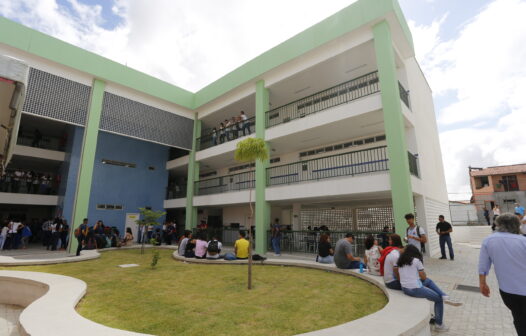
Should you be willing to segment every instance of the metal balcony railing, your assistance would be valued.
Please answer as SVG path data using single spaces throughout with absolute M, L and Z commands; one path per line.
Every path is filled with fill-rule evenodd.
M 401 83 L 399 82 L 398 81 L 399 86 L 400 98 L 409 109 L 410 109 L 409 91 L 405 89 Z
M 309 96 L 290 103 L 272 110 L 266 113 L 266 129 L 289 121 L 307 116 L 335 106 L 343 104 L 357 99 L 366 96 L 376 93 L 380 91 L 378 72 L 376 71 L 346 82 Z
M 255 171 L 250 171 L 242 173 L 223 176 L 202 180 L 195 182 L 196 195 L 206 195 L 236 191 L 255 188 Z
M 186 197 L 187 189 L 187 185 L 185 184 L 183 185 L 172 185 L 168 187 L 167 186 L 167 190 L 166 199 L 171 199 L 184 198 Z
M 388 170 L 388 162 L 386 146 L 385 146 L 334 155 L 267 168 L 267 186 L 296 183 L 306 181 L 317 180 L 341 176 L 352 176 L 354 175 Z
M 419 177 L 418 160 L 417 156 L 409 152 L 408 151 L 409 169 L 411 174 L 417 177 Z
M 251 117 L 245 121 L 241 121 L 229 126 L 221 129 L 217 126 L 215 131 L 209 131 L 204 135 L 197 139 L 197 150 L 203 150 L 227 142 L 237 139 L 243 136 L 249 135 L 253 132 L 255 132 L 255 117 Z

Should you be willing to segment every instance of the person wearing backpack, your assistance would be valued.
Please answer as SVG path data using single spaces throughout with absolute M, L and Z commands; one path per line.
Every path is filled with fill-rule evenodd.
M 411 213 L 404 215 L 409 228 L 406 229 L 406 235 L 405 240 L 408 244 L 413 245 L 417 248 L 420 252 L 425 253 L 425 244 L 427 241 L 427 237 L 424 229 L 417 225 L 415 225 L 415 216 Z
M 220 254 L 222 247 L 222 243 L 218 241 L 217 237 L 213 236 L 211 240 L 208 243 L 207 251 L 206 255 L 206 259 L 211 259 L 215 260 L 220 258 Z

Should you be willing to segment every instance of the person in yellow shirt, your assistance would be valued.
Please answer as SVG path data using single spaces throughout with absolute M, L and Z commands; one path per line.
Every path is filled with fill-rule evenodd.
M 239 234 L 239 238 L 235 243 L 234 247 L 236 258 L 237 259 L 248 259 L 249 253 L 249 241 L 244 237 L 246 237 L 246 233 L 244 231 L 240 231 Z

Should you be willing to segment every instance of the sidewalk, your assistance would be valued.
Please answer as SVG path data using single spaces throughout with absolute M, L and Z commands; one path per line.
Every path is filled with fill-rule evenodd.
M 444 321 L 451 329 L 447 332 L 440 333 L 437 335 L 466 336 L 483 336 L 487 335 L 512 336 L 516 335 L 511 314 L 502 302 L 493 268 L 488 277 L 488 281 L 491 291 L 490 299 L 485 297 L 478 291 L 478 274 L 477 270 L 479 253 L 479 248 L 462 244 L 454 244 L 455 261 L 432 259 L 425 259 L 426 274 L 434 281 L 447 293 L 453 298 L 463 303 L 461 307 L 452 307 L 445 304 L 445 314 Z M 476 286 L 476 291 L 469 291 L 457 289 L 458 285 Z

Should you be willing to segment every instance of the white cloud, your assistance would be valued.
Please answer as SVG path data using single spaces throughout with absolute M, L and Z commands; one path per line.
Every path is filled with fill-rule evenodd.
M 440 135 L 447 183 L 451 199 L 462 199 L 469 198 L 470 192 L 467 166 L 481 166 L 513 164 L 526 162 L 526 152 L 523 147 L 526 142 L 526 20 L 526 2 L 517 0 L 495 0 L 486 7 L 475 17 L 464 25 L 454 39 L 444 41 L 440 39 L 440 27 L 448 21 L 440 19 L 427 26 L 420 26 L 410 23 L 414 35 L 417 56 L 430 82 L 436 98 L 454 96 L 450 103 L 438 111 L 439 127 L 444 130 Z
M 239 0 L 216 1 L 212 0 L 156 0 L 155 6 L 149 1 L 115 0 L 111 11 L 122 19 L 116 27 L 110 30 L 103 28 L 100 6 L 85 5 L 76 0 L 68 0 L 72 8 L 67 10 L 57 5 L 56 0 L 20 0 L 0 2 L 0 15 L 19 20 L 24 24 L 106 57 L 190 90 L 195 91 L 290 37 L 354 2 L 347 0 L 334 0 L 329 2 L 292 0 L 285 1 L 273 0 L 258 2 Z

